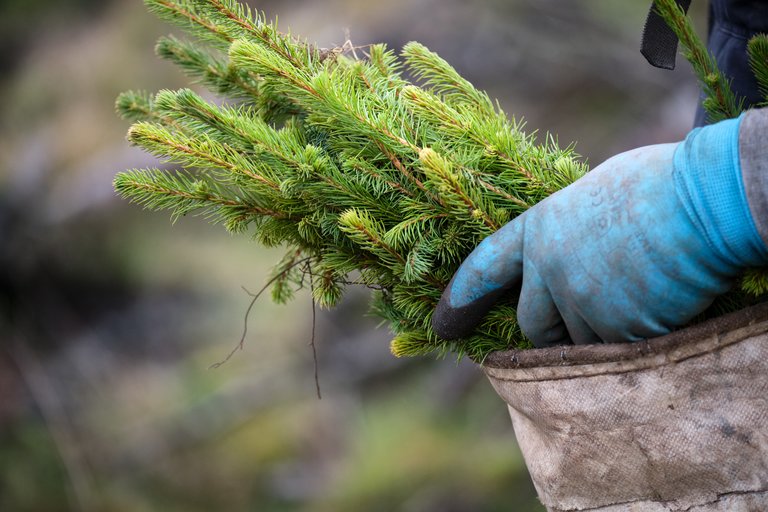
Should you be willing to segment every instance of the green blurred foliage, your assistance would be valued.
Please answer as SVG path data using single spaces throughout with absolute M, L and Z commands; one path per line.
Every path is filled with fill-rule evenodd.
M 0 405 L 0 511 L 30 511 L 401 511 L 540 511 L 504 406 L 476 367 L 465 361 L 397 360 L 388 355 L 388 334 L 366 315 L 364 290 L 347 300 L 338 311 L 318 314 L 317 343 L 323 400 L 316 400 L 312 351 L 310 347 L 312 308 L 306 292 L 286 307 L 260 301 L 252 311 L 245 349 L 216 371 L 207 368 L 224 357 L 239 339 L 249 298 L 239 287 L 258 290 L 277 255 L 195 219 L 182 219 L 172 228 L 164 215 L 139 211 L 116 200 L 110 186 L 115 171 L 154 163 L 123 140 L 127 125 L 115 117 L 112 104 L 120 90 L 177 88 L 188 83 L 174 68 L 152 56 L 155 39 L 170 31 L 147 14 L 139 1 L 17 1 L 0 3 L 0 92 L 4 99 L 0 114 Z M 684 64 L 673 74 L 648 67 L 636 50 L 648 2 L 401 0 L 387 2 L 332 0 L 323 3 L 293 0 L 258 3 L 271 16 L 280 15 L 281 25 L 326 47 L 343 44 L 347 27 L 355 44 L 385 41 L 395 48 L 414 38 L 436 50 L 478 86 L 489 91 L 508 112 L 528 118 L 528 128 L 557 133 L 563 143 L 578 139 L 578 150 L 593 162 L 630 147 L 681 138 L 692 122 L 697 92 Z

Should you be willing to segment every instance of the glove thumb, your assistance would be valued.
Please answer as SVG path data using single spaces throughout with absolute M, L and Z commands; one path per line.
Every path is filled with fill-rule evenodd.
M 523 214 L 507 224 L 498 231 L 481 242 L 462 264 L 444 291 L 432 318 L 432 325 L 436 334 L 443 339 L 455 339 L 469 336 L 496 302 L 504 295 L 520 283 L 522 276 L 522 265 L 523 239 L 525 223 Z

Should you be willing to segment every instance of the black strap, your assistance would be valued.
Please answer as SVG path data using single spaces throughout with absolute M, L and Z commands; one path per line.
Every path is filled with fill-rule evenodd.
M 647 17 L 643 33 L 641 45 L 641 53 L 647 60 L 652 65 L 656 67 L 670 70 L 675 68 L 678 40 L 676 36 L 656 10 L 655 5 L 652 5 Z M 691 0 L 676 0 L 677 4 L 687 13 Z

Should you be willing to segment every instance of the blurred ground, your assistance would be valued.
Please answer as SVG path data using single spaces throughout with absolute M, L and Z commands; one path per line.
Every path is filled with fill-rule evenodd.
M 146 13 L 140 1 L 5 1 L 0 4 L 0 391 L 0 511 L 464 511 L 541 510 L 516 445 L 505 408 L 477 369 L 465 361 L 397 360 L 388 355 L 388 333 L 365 315 L 365 292 L 359 292 L 339 310 L 318 317 L 319 374 L 324 399 L 315 398 L 311 337 L 311 304 L 306 294 L 285 308 L 262 300 L 253 311 L 246 348 L 220 369 L 208 370 L 238 341 L 248 297 L 240 288 L 259 289 L 276 254 L 192 218 L 171 226 L 166 216 L 141 211 L 114 198 L 110 183 L 116 171 L 152 165 L 152 159 L 124 143 L 125 124 L 114 116 L 112 103 L 120 90 L 174 88 L 188 84 L 174 68 L 152 56 L 156 37 L 170 31 Z M 648 1 L 460 0 L 291 1 L 254 3 L 294 32 L 327 47 L 343 43 L 347 28 L 356 44 L 384 41 L 397 48 L 415 38 L 438 52 L 512 114 L 526 118 L 528 129 L 557 134 L 562 144 L 578 141 L 577 150 L 593 164 L 630 147 L 682 138 L 692 123 L 697 93 L 686 64 L 670 74 L 647 66 L 637 50 Z

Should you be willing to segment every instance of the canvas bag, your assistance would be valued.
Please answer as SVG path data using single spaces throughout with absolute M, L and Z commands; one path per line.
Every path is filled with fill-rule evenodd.
M 549 511 L 768 511 L 768 304 L 762 304 L 659 338 L 638 343 L 575 346 L 494 353 L 486 359 L 482 367 L 498 394 L 507 402 L 515 432 L 539 497 Z

